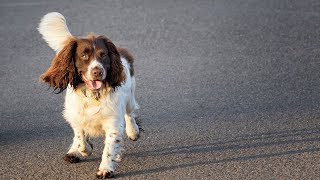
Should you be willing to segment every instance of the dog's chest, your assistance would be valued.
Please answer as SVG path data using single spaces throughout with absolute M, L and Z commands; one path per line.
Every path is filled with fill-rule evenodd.
M 86 95 L 88 96 L 82 96 L 78 106 L 79 120 L 80 125 L 87 134 L 94 136 L 98 136 L 105 132 L 103 130 L 103 126 L 106 122 L 107 116 L 106 112 L 107 104 L 106 98 L 97 98 L 90 96 Z
M 80 109 L 82 109 L 82 113 L 86 116 L 93 117 L 91 116 L 99 115 L 101 113 L 101 109 L 103 108 L 100 101 L 95 99 L 88 99 L 84 102 L 83 103 L 83 108 Z
M 109 123 L 111 118 L 117 116 L 119 109 L 116 104 L 120 104 L 115 101 L 113 96 L 110 95 L 109 91 L 102 89 L 99 95 L 91 93 L 90 91 L 82 92 L 85 88 L 79 89 L 72 91 L 67 92 L 65 107 L 64 114 L 65 119 L 74 127 L 80 127 L 88 134 L 94 136 L 98 136 L 104 133 L 104 127 Z
M 105 97 L 101 97 L 101 95 L 96 95 L 92 94 L 88 95 L 87 94 L 83 94 L 83 96 L 81 99 L 80 106 L 80 113 L 83 118 L 83 121 L 90 121 L 103 118 L 102 116 L 102 112 L 103 112 L 107 105 L 106 103 Z

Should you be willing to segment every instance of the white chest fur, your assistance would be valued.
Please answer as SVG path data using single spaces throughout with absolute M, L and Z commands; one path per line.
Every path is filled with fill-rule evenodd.
M 114 109 L 110 107 L 112 103 L 108 89 L 101 90 L 99 94 L 94 93 L 85 91 L 81 86 L 78 90 L 70 89 L 67 90 L 65 105 L 64 114 L 65 119 L 69 122 L 72 127 L 80 127 L 85 130 L 86 133 L 92 136 L 98 136 L 104 133 L 102 129 L 104 124 L 106 124 L 106 121 L 109 121 L 108 117 L 112 117 L 115 114 L 117 114 Z
M 87 90 L 84 84 L 76 88 L 76 90 L 71 87 L 67 89 L 65 100 L 65 108 L 63 114 L 66 121 L 70 123 L 71 127 L 76 128 L 80 128 L 84 130 L 87 134 L 95 136 L 102 135 L 100 134 L 104 133 L 103 128 L 108 129 L 104 127 L 111 124 L 116 125 L 123 124 L 127 107 L 128 108 L 134 110 L 138 108 L 138 106 L 135 101 L 133 93 L 135 86 L 135 81 L 134 77 L 130 77 L 129 68 L 128 62 L 122 58 L 122 63 L 124 67 L 124 72 L 126 75 L 126 79 L 122 85 L 113 91 L 108 87 L 100 90 L 99 98 L 91 92 Z M 116 123 L 115 120 L 119 120 Z

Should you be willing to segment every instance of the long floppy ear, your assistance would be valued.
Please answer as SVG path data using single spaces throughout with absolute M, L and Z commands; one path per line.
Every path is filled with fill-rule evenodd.
M 123 66 L 121 61 L 119 52 L 118 52 L 116 47 L 112 42 L 111 40 L 103 36 L 101 36 L 97 38 L 102 38 L 108 50 L 108 55 L 110 59 L 110 69 L 108 69 L 106 79 L 108 84 L 114 89 L 121 85 L 122 82 L 125 81 L 125 75 L 123 72 Z
M 51 65 L 47 71 L 40 76 L 40 80 L 46 83 L 50 86 L 48 87 L 53 87 L 57 94 L 61 93 L 61 92 L 67 88 L 67 87 L 69 83 L 72 87 L 76 88 L 79 83 L 81 80 L 77 72 L 75 64 L 75 54 L 77 43 L 75 39 L 70 39 L 65 45 L 61 51 L 56 55 L 52 61 Z

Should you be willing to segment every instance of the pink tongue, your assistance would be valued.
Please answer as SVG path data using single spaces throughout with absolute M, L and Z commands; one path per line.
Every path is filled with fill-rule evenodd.
M 102 84 L 102 82 L 100 81 L 88 81 L 89 88 L 92 90 L 97 90 L 101 88 Z

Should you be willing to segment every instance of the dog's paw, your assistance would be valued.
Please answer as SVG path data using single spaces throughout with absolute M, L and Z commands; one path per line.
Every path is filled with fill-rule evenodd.
M 97 178 L 100 179 L 111 178 L 115 178 L 114 172 L 113 171 L 103 170 L 98 170 L 97 174 L 96 175 Z
M 137 141 L 139 137 L 139 129 L 138 125 L 134 124 L 134 125 L 126 127 L 126 132 L 129 139 L 133 141 Z
M 64 160 L 71 163 L 76 163 L 80 162 L 80 158 L 73 154 L 67 154 L 64 156 Z
M 137 141 L 138 140 L 140 136 L 139 137 L 139 133 L 135 133 L 137 134 L 132 134 L 128 136 L 129 139 L 133 141 Z

